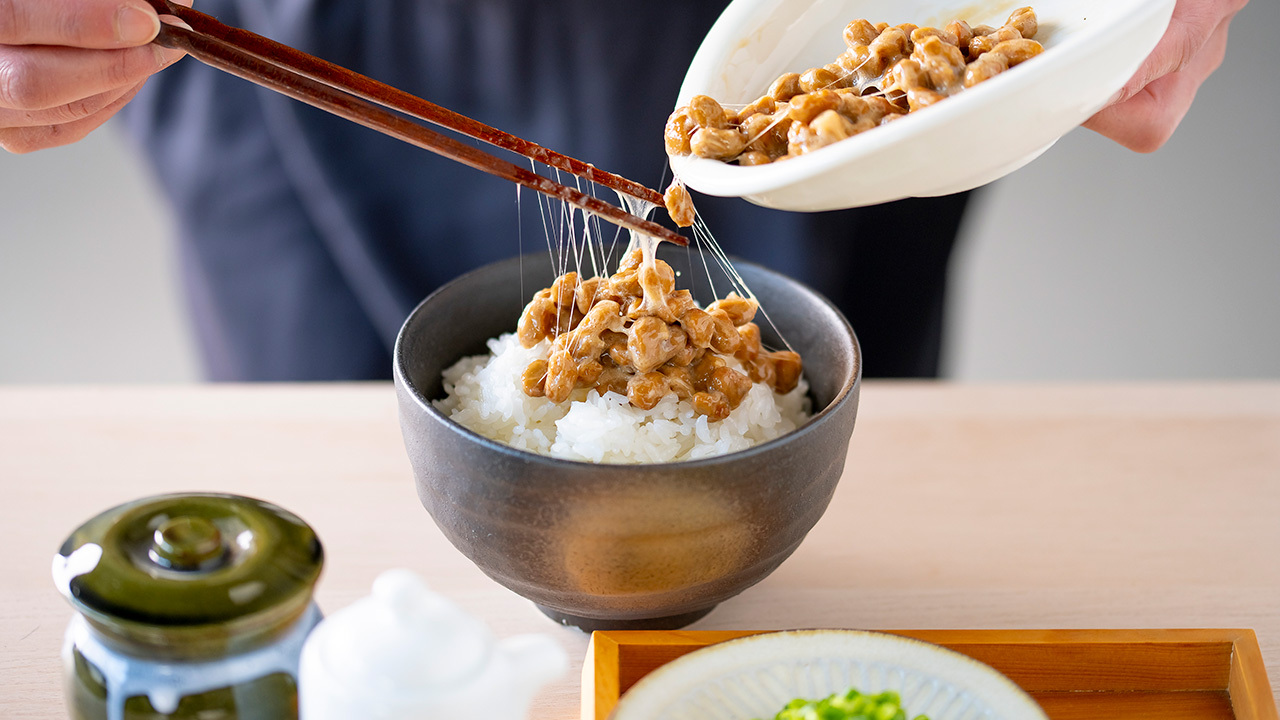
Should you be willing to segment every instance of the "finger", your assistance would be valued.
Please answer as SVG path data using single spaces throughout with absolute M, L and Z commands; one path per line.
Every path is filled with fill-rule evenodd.
M 1110 100 L 1111 105 L 1122 103 L 1135 95 L 1153 81 L 1186 68 L 1200 52 L 1223 21 L 1228 21 L 1246 3 L 1241 0 L 1190 0 L 1177 3 L 1167 30 L 1157 45 L 1138 70 L 1118 93 Z
M 0 128 L 32 127 L 70 123 L 89 117 L 96 114 L 117 100 L 132 88 L 123 87 L 71 102 L 57 107 L 41 110 L 14 110 L 0 108 Z
M 134 97 L 144 84 L 140 82 L 133 87 L 127 89 L 124 94 L 98 112 L 88 117 L 69 123 L 41 126 L 0 129 L 0 147 L 12 153 L 21 154 L 70 144 L 80 140 L 111 118 Z
M 0 44 L 21 45 L 58 45 L 98 49 L 110 49 L 142 45 L 154 39 L 159 29 L 158 14 L 143 0 L 0 0 Z
M 1225 55 L 1230 19 L 1223 21 L 1191 63 L 1179 71 L 1164 76 L 1150 83 L 1136 95 L 1123 103 L 1106 108 L 1083 125 L 1135 151 L 1146 153 L 1155 151 L 1167 142 L 1189 110 L 1200 86 L 1221 64 Z
M 33 46 L 28 47 L 0 46 L 0 107 L 18 110 L 46 110 L 116 89 L 132 86 L 182 56 L 181 52 L 150 46 L 112 50 L 89 50 L 65 47 Z

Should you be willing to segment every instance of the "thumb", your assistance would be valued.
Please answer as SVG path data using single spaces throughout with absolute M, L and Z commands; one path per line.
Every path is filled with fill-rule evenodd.
M 65 46 L 95 49 L 116 49 L 146 44 L 155 37 L 159 29 L 158 15 L 145 0 L 0 0 L 0 44 Z

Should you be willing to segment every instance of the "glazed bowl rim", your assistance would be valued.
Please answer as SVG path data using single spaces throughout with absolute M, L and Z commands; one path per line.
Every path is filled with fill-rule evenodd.
M 406 331 L 425 308 L 444 292 L 500 265 L 519 263 L 523 256 L 518 255 L 489 263 L 467 272 L 442 285 L 417 304 L 406 318 L 397 334 L 393 351 L 393 378 L 396 386 L 412 397 L 417 407 L 433 421 L 441 424 L 459 437 L 488 450 L 551 466 L 577 470 L 589 468 L 602 473 L 627 473 L 639 471 L 663 471 L 678 468 L 691 470 L 749 459 L 770 452 L 784 444 L 816 431 L 819 426 L 830 421 L 860 387 L 862 376 L 862 353 L 856 334 L 847 319 L 830 300 L 806 284 L 759 264 L 733 257 L 733 265 L 744 265 L 792 285 L 822 303 L 839 319 L 847 338 L 852 342 L 854 371 L 852 378 L 845 380 L 836 396 L 820 411 L 812 415 L 803 425 L 779 437 L 739 451 L 704 458 L 656 463 L 601 463 L 548 456 L 517 448 L 484 436 L 454 421 L 438 409 L 408 377 L 403 348 Z
M 894 647 L 912 653 L 923 653 L 937 663 L 948 664 L 947 673 L 939 673 L 936 667 L 918 673 L 936 676 L 962 671 L 974 674 L 982 683 L 981 689 L 997 692 L 996 708 L 1008 709 L 1013 706 L 1020 711 L 1030 711 L 1032 720 L 1047 720 L 1047 715 L 1031 695 L 1003 672 L 976 658 L 938 643 L 882 630 L 847 628 L 802 628 L 770 631 L 735 638 L 701 647 L 666 663 L 639 680 L 620 698 L 610 717 L 628 718 L 639 713 L 631 708 L 651 709 L 656 701 L 653 688 L 670 690 L 671 676 L 680 676 L 682 671 L 708 684 L 724 678 L 727 670 L 734 669 L 731 661 L 736 657 L 757 650 L 762 646 L 767 650 L 778 645 L 778 665 L 804 664 L 803 653 L 795 652 L 798 647 L 821 645 L 836 645 L 841 657 L 860 656 L 864 658 Z M 951 684 L 977 696 L 976 685 Z M 983 698 L 990 700 L 990 693 Z

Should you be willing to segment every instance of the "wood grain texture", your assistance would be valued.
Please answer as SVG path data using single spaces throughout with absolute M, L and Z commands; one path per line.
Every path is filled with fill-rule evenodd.
M 1223 691 L 1199 691 L 1177 692 L 1163 692 L 1091 693 L 1034 693 L 1033 696 L 1052 720 L 1098 720 L 1102 718 L 1109 720 L 1237 720 L 1248 716 L 1238 716 L 1233 713 L 1229 696 Z
M 1257 703 L 1265 673 L 1254 632 L 1240 629 L 1088 630 L 891 630 L 885 631 L 938 644 L 985 662 L 1005 674 L 1035 698 L 1053 720 L 1076 718 L 1110 718 L 1121 720 L 1168 718 L 1233 718 L 1237 720 L 1277 720 L 1276 708 L 1271 702 Z M 749 632 L 636 632 L 595 632 L 586 663 L 593 670 L 584 673 L 583 720 L 606 720 L 625 691 L 659 666 L 705 646 L 755 633 Z
M 818 627 L 889 628 L 1155 628 L 1236 627 L 1255 628 L 1273 691 L 1280 682 L 1280 384 L 993 386 L 869 382 L 865 386 L 845 474 L 828 511 L 796 553 L 766 580 L 718 608 L 691 630 L 728 630 Z M 328 551 L 318 601 L 331 612 L 366 594 L 378 571 L 406 566 L 488 623 L 499 636 L 542 631 L 569 651 L 575 670 L 537 696 L 532 714 L 538 720 L 574 718 L 581 707 L 579 666 L 587 649 L 586 635 L 551 624 L 530 604 L 489 580 L 448 544 L 417 501 L 397 424 L 394 393 L 389 385 L 0 388 L 0 547 L 0 718 L 54 718 L 62 715 L 59 648 L 70 612 L 48 575 L 52 554 L 72 528 L 105 508 L 146 495 L 185 490 L 218 490 L 262 497 L 296 512 L 316 528 Z M 1275 708 L 1275 695 L 1256 701 Z
M 1229 682 L 1232 706 L 1238 717 L 1274 718 L 1276 711 L 1274 691 L 1264 669 L 1260 648 L 1252 632 L 1235 644 L 1231 665 Z

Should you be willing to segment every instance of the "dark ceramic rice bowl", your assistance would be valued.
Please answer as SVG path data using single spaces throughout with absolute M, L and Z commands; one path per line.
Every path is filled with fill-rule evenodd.
M 544 254 L 497 262 L 458 278 L 424 300 L 403 323 L 394 351 L 394 375 L 401 426 L 421 502 L 450 541 L 490 577 L 534 603 L 552 618 L 585 629 L 665 629 L 685 626 L 767 576 L 794 551 L 826 509 L 842 471 L 856 415 L 862 360 L 855 335 L 845 319 L 828 301 L 799 283 L 754 264 L 739 262 L 734 265 L 804 362 L 814 414 L 804 426 L 780 438 L 737 453 L 693 461 L 645 465 L 593 464 L 535 455 L 480 436 L 445 417 L 430 401 L 443 397 L 441 372 L 465 356 L 486 353 L 485 341 L 514 329 L 527 298 L 554 279 L 552 264 Z M 766 344 L 781 345 L 768 323 L 759 319 Z M 697 260 L 696 271 L 686 264 L 682 276 L 706 279 L 706 272 Z M 707 288 L 693 288 L 703 305 L 714 299 Z M 681 270 L 683 253 L 663 256 Z M 730 283 L 721 275 L 714 284 L 723 293 Z

